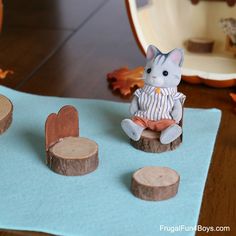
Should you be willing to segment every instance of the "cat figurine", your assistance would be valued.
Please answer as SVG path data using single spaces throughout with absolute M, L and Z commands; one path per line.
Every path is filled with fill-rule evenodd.
M 183 112 L 183 104 L 185 99 L 185 95 L 177 91 L 177 87 L 181 80 L 181 67 L 183 63 L 184 54 L 182 49 L 175 49 L 166 54 L 162 53 L 159 49 L 152 45 L 150 45 L 147 50 L 146 59 L 146 65 L 143 77 L 144 81 L 144 87 L 136 90 L 130 105 L 130 112 L 133 118 L 122 120 L 121 124 L 122 128 L 129 138 L 136 141 L 139 140 L 144 129 L 148 129 L 161 132 L 160 141 L 163 144 L 169 144 L 182 134 L 182 129 L 179 123 L 181 121 Z

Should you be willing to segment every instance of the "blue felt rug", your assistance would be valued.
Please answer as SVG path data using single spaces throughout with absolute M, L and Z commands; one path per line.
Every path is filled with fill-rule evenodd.
M 186 109 L 184 115 L 184 141 L 180 148 L 174 151 L 161 154 L 151 154 L 136 150 L 129 143 L 128 139 L 121 130 L 120 123 L 123 118 L 128 116 L 128 104 L 94 100 L 70 99 L 38 96 L 21 93 L 0 86 L 0 93 L 10 98 L 14 105 L 14 119 L 13 123 L 7 132 L 0 136 L 0 228 L 48 232 L 57 235 L 92 236 L 137 236 L 172 235 L 170 227 L 182 225 L 193 227 L 197 224 L 203 192 L 221 115 L 221 111 L 214 109 L 205 110 L 199 109 Z M 96 141 L 99 145 L 99 155 L 100 163 L 98 169 L 91 174 L 80 177 L 65 177 L 52 172 L 45 164 L 44 131 L 44 124 L 48 113 L 57 112 L 65 104 L 71 104 L 79 110 L 81 136 L 86 136 Z M 134 197 L 129 190 L 132 173 L 139 168 L 149 165 L 167 166 L 176 170 L 181 176 L 179 191 L 176 197 L 165 201 L 157 202 L 147 202 Z M 196 232 L 186 230 L 173 235 L 194 235 Z M 160 231 L 163 226 L 168 226 L 169 231 Z

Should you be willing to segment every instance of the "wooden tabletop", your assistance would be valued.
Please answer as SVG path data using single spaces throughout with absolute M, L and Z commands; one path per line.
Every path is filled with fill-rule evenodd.
M 113 93 L 108 86 L 106 79 L 106 74 L 123 66 L 135 67 L 145 65 L 145 59 L 139 50 L 134 40 L 128 21 L 123 0 L 89 0 L 85 1 L 79 0 L 30 0 L 6 0 L 4 7 L 4 20 L 3 31 L 0 38 L 0 69 L 13 69 L 15 74 L 4 80 L 0 80 L 1 84 L 20 91 L 43 95 L 67 97 L 90 98 L 129 102 L 131 98 L 122 98 L 117 93 Z M 229 92 L 235 92 L 234 88 L 224 89 L 209 88 L 203 85 L 192 85 L 182 82 L 179 87 L 180 91 L 187 95 L 186 106 L 197 108 L 218 108 L 222 110 L 222 118 L 209 171 L 199 218 L 199 224 L 205 226 L 231 226 L 231 232 L 216 233 L 218 235 L 236 235 L 236 116 L 233 112 L 233 103 L 229 96 Z M 47 235 L 41 233 L 1 230 L 0 236 L 25 235 Z M 206 234 L 203 232 L 197 232 L 197 236 Z M 214 232 L 207 235 L 216 235 Z

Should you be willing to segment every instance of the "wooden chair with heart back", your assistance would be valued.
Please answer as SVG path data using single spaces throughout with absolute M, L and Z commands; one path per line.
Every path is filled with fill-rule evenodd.
M 59 110 L 58 114 L 54 113 L 50 114 L 47 119 L 45 125 L 46 156 L 46 162 L 50 169 L 57 173 L 64 175 L 72 176 L 83 175 L 89 173 L 93 171 L 97 168 L 98 164 L 98 145 L 93 141 L 87 138 L 79 137 L 79 127 L 78 112 L 75 107 L 68 105 L 63 107 Z

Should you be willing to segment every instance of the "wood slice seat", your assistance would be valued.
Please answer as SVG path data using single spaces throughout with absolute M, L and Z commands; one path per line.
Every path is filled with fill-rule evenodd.
M 135 148 L 146 152 L 155 153 L 161 153 L 163 152 L 175 150 L 181 144 L 183 140 L 183 133 L 176 139 L 170 143 L 168 144 L 163 144 L 160 142 L 160 138 L 161 132 L 153 131 L 149 129 L 145 129 L 142 133 L 141 138 L 137 141 L 130 139 L 130 144 Z M 184 99 L 182 99 L 181 102 L 183 111 L 182 118 L 179 123 L 179 125 L 182 129 L 183 127 L 184 105 Z
M 169 151 L 176 149 L 182 142 L 182 135 L 175 140 L 169 144 L 162 144 L 160 141 L 160 132 L 156 132 L 148 129 L 145 129 L 142 134 L 140 139 L 137 141 L 135 141 L 131 139 L 130 140 L 131 145 L 137 149 L 147 152 L 158 153 Z
M 49 157 L 49 162 L 48 164 L 54 171 L 63 175 L 71 175 L 69 176 L 78 175 L 83 175 L 93 171 L 97 168 L 98 164 L 98 148 L 97 144 L 93 141 L 89 139 L 81 137 L 67 137 L 58 142 L 50 148 L 48 153 Z
M 10 100 L 6 97 L 2 95 L 0 95 L 0 134 L 1 134 L 7 130 L 11 124 L 12 120 L 13 112 L 13 106 Z
M 190 52 L 203 53 L 211 53 L 213 51 L 214 41 L 215 40 L 204 38 L 193 38 L 189 39 L 187 48 Z
M 46 129 L 46 146 L 47 158 L 46 162 L 50 169 L 57 173 L 64 175 L 71 176 L 85 175 L 93 171 L 97 168 L 99 162 L 98 159 L 98 147 L 97 143 L 87 138 L 79 137 L 78 112 L 74 107 L 70 106 L 65 106 L 56 114 L 54 113 L 48 116 L 45 129 Z
M 144 200 L 152 201 L 156 201 L 165 200 L 175 196 L 177 194 L 180 178 L 179 174 L 174 170 L 167 167 L 149 166 L 151 167 L 145 167 L 138 170 L 134 173 L 132 177 L 131 188 L 132 193 L 137 197 Z

